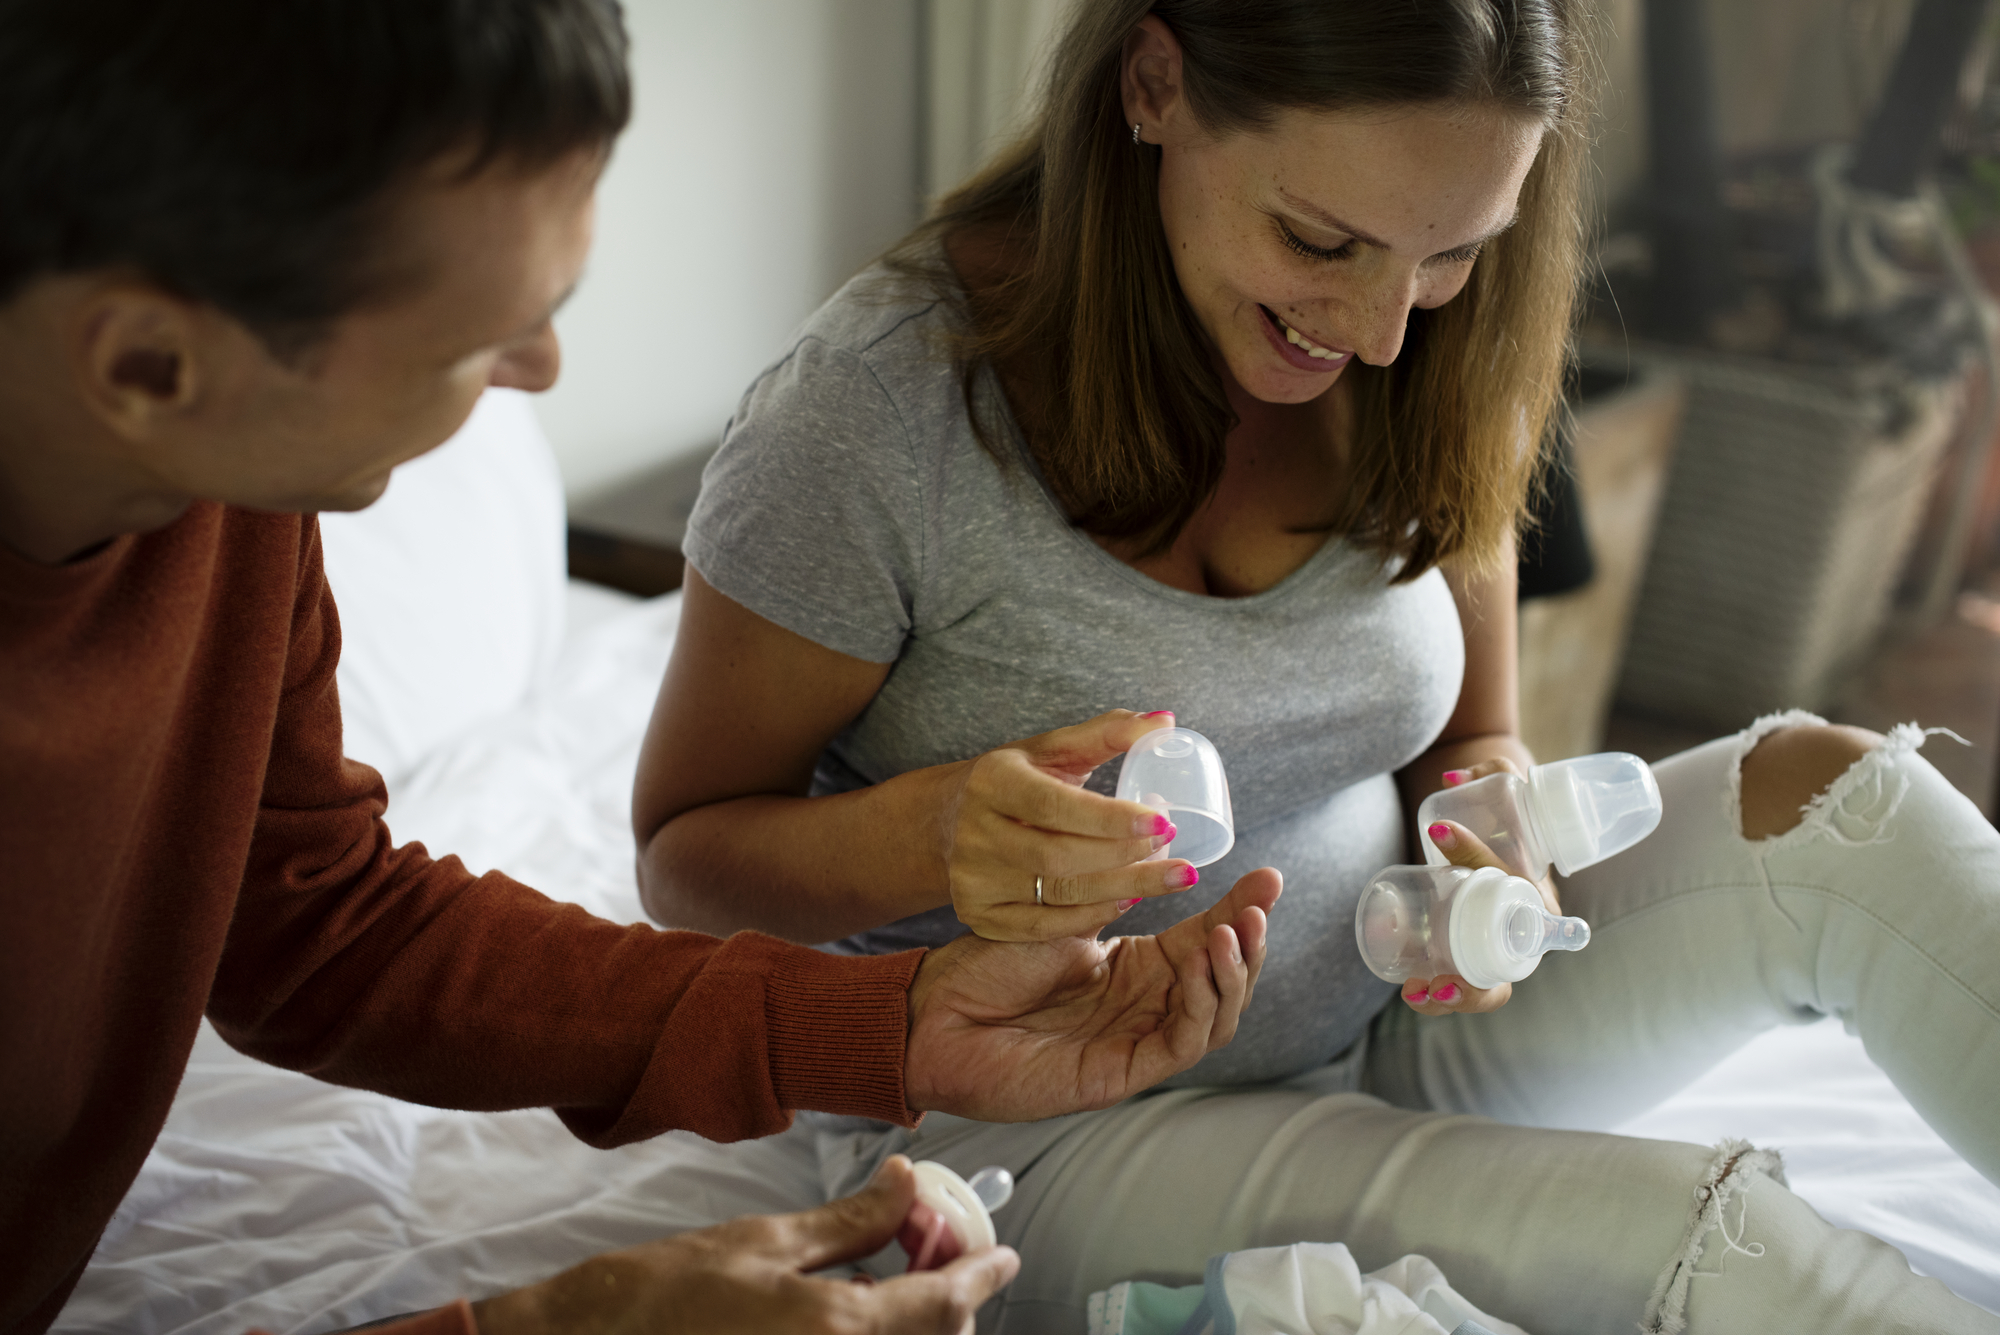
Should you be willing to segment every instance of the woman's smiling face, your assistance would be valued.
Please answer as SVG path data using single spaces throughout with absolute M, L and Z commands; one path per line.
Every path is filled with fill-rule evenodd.
M 1395 360 L 1411 309 L 1440 307 L 1463 289 L 1480 246 L 1512 224 L 1521 187 L 1542 140 L 1541 122 L 1491 105 L 1426 104 L 1341 111 L 1286 109 L 1266 128 L 1214 137 L 1196 122 L 1182 92 L 1178 44 L 1163 23 L 1149 17 L 1127 45 L 1126 119 L 1161 148 L 1159 195 L 1162 219 L 1181 287 L 1236 382 L 1252 396 L 1271 403 L 1299 403 L 1323 394 L 1353 357 L 1378 366 Z

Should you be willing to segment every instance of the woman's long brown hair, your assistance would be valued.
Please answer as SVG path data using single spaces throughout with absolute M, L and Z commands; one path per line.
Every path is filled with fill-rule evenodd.
M 1348 364 L 1354 418 L 1344 495 L 1328 498 L 1329 529 L 1400 563 L 1397 579 L 1410 580 L 1445 559 L 1487 565 L 1521 514 L 1545 426 L 1556 407 L 1581 262 L 1580 187 L 1585 87 L 1581 0 L 1082 0 L 1055 54 L 1034 128 L 954 192 L 889 256 L 892 267 L 959 293 L 939 243 L 967 234 L 999 239 L 1014 262 L 965 301 L 963 332 L 953 349 L 973 421 L 988 449 L 1004 461 L 993 404 L 978 392 L 984 367 L 1005 368 L 1008 384 L 1029 388 L 1036 411 L 1018 419 L 1044 475 L 1079 527 L 1156 553 L 1168 546 L 1220 483 L 1232 416 L 1213 346 L 1179 287 L 1158 213 L 1158 149 L 1133 143 L 1120 96 L 1124 42 L 1146 14 L 1158 15 L 1179 38 L 1189 107 L 1205 130 L 1218 135 L 1266 127 L 1285 108 L 1341 109 L 1416 104 L 1488 104 L 1536 117 L 1549 128 L 1522 192 L 1517 224 L 1484 247 L 1460 296 L 1433 311 L 1412 310 L 1403 350 L 1389 367 Z

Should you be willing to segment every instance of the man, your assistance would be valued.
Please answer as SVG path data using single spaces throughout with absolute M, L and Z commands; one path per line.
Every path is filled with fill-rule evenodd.
M 398 465 L 450 436 L 486 385 L 546 389 L 559 366 L 550 317 L 582 270 L 598 171 L 628 111 L 622 27 L 609 0 L 0 0 L 0 891 L 8 919 L 0 950 L 0 1332 L 39 1332 L 51 1324 L 163 1121 L 202 1014 L 242 1051 L 334 1081 L 455 1108 L 552 1107 L 587 1142 L 608 1147 L 682 1126 L 720 1140 L 773 1133 L 800 1107 L 910 1122 L 928 1107 L 993 1119 L 1035 1118 L 1109 1103 L 1184 1068 L 1229 1037 L 1256 977 L 1276 875 L 1248 876 L 1217 908 L 1158 937 L 1009 947 L 968 938 L 931 953 L 845 960 L 748 933 L 728 940 L 611 924 L 388 838 L 380 779 L 340 756 L 337 616 L 322 575 L 314 511 L 366 506 Z M 885 1246 L 913 1200 L 908 1165 L 894 1160 L 864 1194 L 807 1215 L 739 1223 L 597 1259 L 529 1289 L 415 1319 L 424 1330 L 958 1328 L 1017 1264 L 1003 1248 L 874 1289 L 811 1279 L 804 1272 Z

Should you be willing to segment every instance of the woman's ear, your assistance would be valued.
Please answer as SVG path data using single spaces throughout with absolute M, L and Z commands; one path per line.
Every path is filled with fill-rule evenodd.
M 1189 132 L 1182 80 L 1182 47 L 1170 27 L 1157 16 L 1148 14 L 1135 28 L 1124 44 L 1121 88 L 1126 124 L 1138 126 L 1138 140 L 1158 144 L 1177 142 Z

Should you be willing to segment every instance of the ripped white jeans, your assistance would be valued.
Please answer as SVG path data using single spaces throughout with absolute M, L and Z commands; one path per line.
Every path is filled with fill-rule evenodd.
M 1020 1279 L 979 1317 L 981 1331 L 1082 1331 L 1086 1296 L 1125 1278 L 1185 1284 L 1216 1253 L 1307 1240 L 1345 1242 L 1365 1270 L 1419 1251 L 1478 1305 L 1539 1335 L 1621 1332 L 2000 1332 L 2000 1320 L 1910 1272 L 1899 1253 L 1862 1233 L 1834 1229 L 1784 1187 L 1775 1157 L 1740 1144 L 1711 1148 L 1596 1134 L 1672 1094 L 1764 1028 L 1839 1014 L 1938 1132 L 1990 1178 L 2000 1180 L 2000 835 L 1915 752 L 1924 734 L 1906 727 L 1839 778 L 1794 831 L 1756 844 L 1741 838 L 1736 789 L 1739 762 L 1763 732 L 1814 718 L 1788 714 L 1660 764 L 1665 819 L 1650 840 L 1563 885 L 1564 907 L 1593 924 L 1589 950 L 1550 957 L 1495 1014 L 1427 1020 L 1392 1002 L 1362 1053 L 1303 1079 L 1252 1089 L 1170 1090 L 1099 1112 L 1018 1127 L 931 1116 L 916 1133 L 818 1133 L 828 1191 L 850 1190 L 890 1151 L 940 1159 L 967 1174 L 995 1162 L 1016 1172 L 1017 1196 L 995 1223 L 1025 1260 Z
M 1989 1180 L 2000 1182 L 2000 836 L 1916 751 L 1926 734 L 1904 724 L 1813 801 L 1796 829 L 1759 842 L 1740 836 L 1739 761 L 1768 731 L 1822 720 L 1795 711 L 1674 757 L 1656 767 L 1666 811 L 1659 831 L 1632 850 L 1561 883 L 1564 909 L 1590 921 L 1593 939 L 1587 951 L 1549 956 L 1499 1013 L 1430 1021 L 1393 1006 L 1376 1025 L 1363 1087 L 1400 1106 L 1478 1113 L 1521 1125 L 1595 1129 L 1617 1125 L 1676 1092 L 1755 1035 L 1775 1026 L 1838 1016 L 1932 1127 Z

